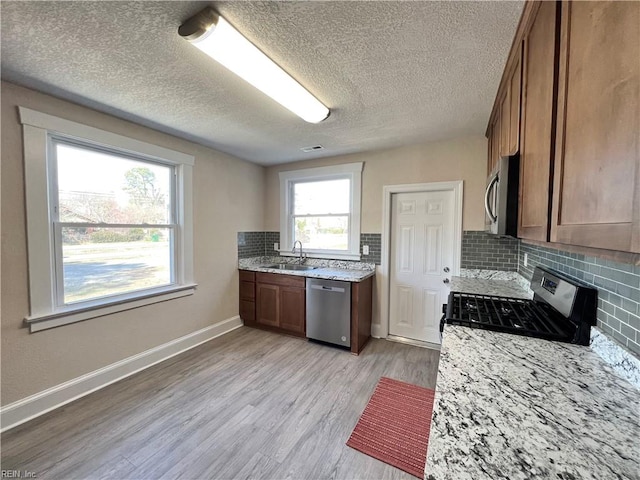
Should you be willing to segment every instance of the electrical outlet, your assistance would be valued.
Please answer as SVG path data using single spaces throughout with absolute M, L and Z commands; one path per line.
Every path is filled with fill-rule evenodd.
M 524 266 L 528 266 L 528 253 L 524 253 Z
M 279 243 L 274 243 L 273 246 L 274 251 L 279 251 Z
M 365 245 L 362 247 L 362 251 L 364 255 L 369 255 L 369 247 L 368 245 Z

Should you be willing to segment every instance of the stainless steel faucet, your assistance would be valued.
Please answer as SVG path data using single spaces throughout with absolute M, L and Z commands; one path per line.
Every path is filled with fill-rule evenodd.
M 292 251 L 292 253 L 295 253 L 297 243 L 298 244 L 300 244 L 299 251 L 300 254 L 299 259 L 299 264 L 302 264 L 303 262 L 303 252 L 302 245 L 301 241 L 297 240 L 299 241 L 295 241 Z

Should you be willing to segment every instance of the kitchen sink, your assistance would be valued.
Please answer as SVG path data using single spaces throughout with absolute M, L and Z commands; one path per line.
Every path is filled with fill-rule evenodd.
M 282 263 L 280 264 L 267 265 L 263 268 L 268 268 L 284 270 L 302 271 L 313 270 L 319 267 L 312 266 L 292 264 L 286 264 Z

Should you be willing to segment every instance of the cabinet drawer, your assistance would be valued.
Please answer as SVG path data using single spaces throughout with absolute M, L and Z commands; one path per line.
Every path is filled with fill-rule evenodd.
M 240 280 L 240 289 L 239 291 L 240 299 L 244 300 L 248 300 L 252 301 L 255 300 L 255 283 L 247 281 Z
M 239 277 L 240 281 L 255 282 L 255 272 L 249 271 L 240 270 L 239 273 Z
M 256 273 L 256 283 L 264 283 L 273 285 L 277 285 L 294 287 L 305 288 L 306 282 L 305 277 L 298 276 L 294 276 L 282 274 L 264 273 Z

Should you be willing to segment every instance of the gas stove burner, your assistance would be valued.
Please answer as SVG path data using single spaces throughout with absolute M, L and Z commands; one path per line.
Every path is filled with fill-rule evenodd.
M 464 308 L 469 311 L 475 311 L 478 309 L 477 305 L 474 304 L 468 301 L 467 301 Z
M 533 300 L 488 295 L 451 292 L 441 324 L 441 331 L 445 323 L 559 341 L 589 345 L 590 327 L 595 324 L 597 307 L 597 290 L 587 285 L 558 273 L 536 266 L 531 282 L 531 288 L 535 294 Z

